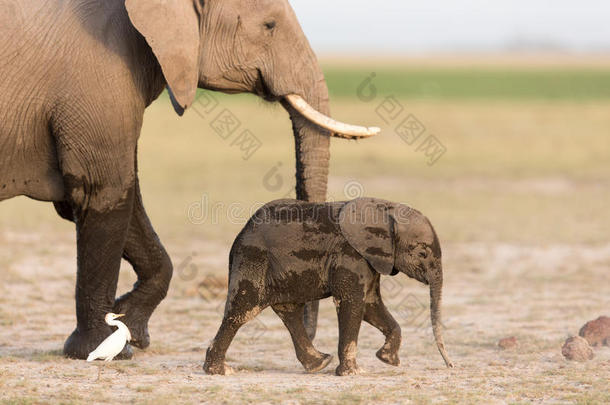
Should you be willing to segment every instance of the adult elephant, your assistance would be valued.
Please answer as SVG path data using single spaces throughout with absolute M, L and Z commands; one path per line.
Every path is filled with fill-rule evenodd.
M 76 223 L 77 241 L 76 329 L 66 341 L 63 353 L 72 358 L 84 358 L 112 331 L 104 322 L 104 314 L 111 311 L 127 313 L 125 322 L 132 332 L 134 345 L 143 348 L 149 345 L 148 321 L 155 308 L 167 294 L 173 267 L 145 212 L 138 186 L 136 149 L 145 109 L 168 87 L 173 107 L 180 116 L 194 101 L 197 87 L 232 93 L 249 91 L 267 100 L 281 102 L 291 115 L 296 148 L 297 197 L 308 201 L 325 200 L 329 159 L 329 134 L 350 138 L 373 135 L 377 130 L 338 123 L 329 118 L 328 93 L 323 74 L 287 0 L 24 0 L 0 0 L 0 201 L 20 195 L 54 203 L 59 215 Z M 121 258 L 128 260 L 139 278 L 132 291 L 114 300 Z M 315 307 L 308 320 L 311 334 L 315 331 Z M 128 347 L 123 355 L 131 355 Z

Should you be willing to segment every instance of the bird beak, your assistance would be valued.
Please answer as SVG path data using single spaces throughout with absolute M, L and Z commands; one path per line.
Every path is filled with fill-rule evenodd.
M 115 319 L 118 318 L 125 316 L 125 314 L 117 314 L 115 317 Z

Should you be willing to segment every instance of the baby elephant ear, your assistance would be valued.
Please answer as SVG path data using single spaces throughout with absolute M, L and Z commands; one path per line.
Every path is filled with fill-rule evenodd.
M 343 235 L 351 246 L 378 272 L 385 275 L 390 275 L 393 271 L 395 259 L 394 236 L 394 221 L 391 214 L 393 203 L 383 200 L 367 198 L 360 198 L 347 203 L 341 210 L 339 220 L 341 230 Z

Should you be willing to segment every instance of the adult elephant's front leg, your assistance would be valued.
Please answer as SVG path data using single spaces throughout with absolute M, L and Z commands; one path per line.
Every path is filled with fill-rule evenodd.
M 64 344 L 64 355 L 73 358 L 84 359 L 107 337 L 114 331 L 104 321 L 105 315 L 113 310 L 121 258 L 133 205 L 134 192 L 133 185 L 121 191 L 110 191 L 92 188 L 88 181 L 87 184 L 76 184 L 69 192 L 83 197 L 72 202 L 77 230 L 77 274 L 76 297 L 77 327 Z M 123 353 L 124 357 L 129 357 L 130 351 L 128 345 Z
M 125 313 L 124 321 L 130 329 L 132 336 L 132 344 L 140 348 L 145 348 L 149 346 L 150 342 L 148 331 L 148 321 L 154 310 L 167 294 L 173 270 L 171 260 L 155 232 L 143 206 L 138 184 L 136 183 L 136 191 L 134 206 L 124 249 L 124 257 L 132 266 L 137 275 L 138 279 L 134 286 L 133 290 L 117 299 L 114 305 L 114 313 Z

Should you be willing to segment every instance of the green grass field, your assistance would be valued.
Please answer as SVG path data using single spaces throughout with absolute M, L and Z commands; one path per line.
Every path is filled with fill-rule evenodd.
M 578 102 L 610 100 L 610 67 L 599 66 L 549 67 L 538 68 L 516 67 L 509 68 L 472 66 L 446 67 L 434 66 L 428 67 L 413 65 L 391 63 L 385 66 L 368 65 L 363 62 L 352 66 L 344 64 L 322 63 L 332 99 L 356 99 L 361 85 L 370 77 L 379 95 L 394 96 L 401 99 L 464 101 L 480 100 L 513 101 L 551 101 Z
M 453 68 L 414 68 L 406 67 L 366 68 L 359 66 L 353 69 L 329 66 L 324 69 L 329 85 L 330 94 L 334 97 L 353 98 L 360 84 L 373 73 L 375 74 L 374 84 L 381 94 L 393 95 L 399 98 L 441 100 L 551 100 L 574 101 L 610 100 L 610 69 L 581 68 L 533 69 L 518 68 L 508 69 L 497 68 L 495 69 L 471 67 Z

